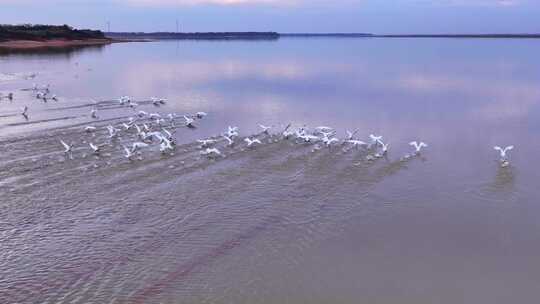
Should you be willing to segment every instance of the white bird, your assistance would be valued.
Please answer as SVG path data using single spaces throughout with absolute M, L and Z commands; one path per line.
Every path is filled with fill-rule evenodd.
M 382 136 L 378 136 L 371 134 L 369 136 L 372 141 L 373 142 L 370 144 L 374 144 L 379 145 L 377 144 L 383 145 L 382 138 Z
M 60 140 L 60 141 L 64 148 L 64 153 L 71 153 L 73 148 L 73 145 L 69 145 L 62 140 Z
M 124 146 L 122 146 L 125 152 L 125 155 L 124 155 L 127 159 L 131 160 L 132 156 L 133 158 L 133 153 L 130 149 L 123 145 Z
M 412 146 L 415 148 L 415 154 L 419 154 L 423 147 L 424 148 L 429 146 L 426 143 L 422 142 L 413 141 L 408 144 Z
M 132 144 L 131 153 L 133 153 L 143 148 L 145 148 L 149 146 L 148 144 L 141 142 L 136 142 Z
M 27 106 L 23 106 L 25 107 L 21 108 L 21 112 L 22 110 L 21 114 L 27 121 L 28 119 L 28 108 Z
M 315 128 L 318 132 L 325 133 L 331 132 L 333 129 L 333 128 L 326 126 L 320 126 Z
M 160 138 L 160 152 L 164 153 L 170 150 L 174 150 L 174 148 L 171 143 L 168 139 L 161 135 L 159 138 Z
M 323 143 L 327 146 L 329 147 L 334 143 L 338 142 L 340 141 L 336 138 L 330 138 L 326 136 L 325 135 L 322 139 Z
M 109 137 L 112 138 L 116 137 L 118 134 L 119 130 L 115 128 L 111 125 L 110 125 L 106 127 L 109 133 Z
M 58 99 L 57 100 L 57 95 L 55 94 L 54 93 L 51 97 L 52 100 L 57 101 Z
M 231 139 L 238 136 L 238 127 L 233 127 L 229 126 L 226 135 L 228 137 Z
M 302 139 L 306 142 L 309 142 L 316 141 L 320 140 L 320 138 L 314 135 L 308 134 L 304 134 L 299 136 L 297 137 L 301 139 Z
M 157 113 L 151 113 L 150 115 L 149 113 L 149 118 L 153 120 L 157 120 L 157 119 L 161 118 L 161 115 Z
M 360 146 L 366 145 L 368 144 L 360 140 L 348 139 L 350 140 L 346 140 L 345 143 L 348 143 L 352 145 L 353 147 L 358 148 Z
M 173 141 L 174 140 L 173 133 L 164 128 L 162 128 L 162 131 L 165 133 L 166 137 L 169 141 Z
M 192 128 L 194 127 L 193 122 L 195 121 L 192 118 L 188 117 L 185 115 L 183 116 L 186 122 L 186 126 Z
M 201 112 L 198 112 L 194 115 L 199 119 L 201 119 L 205 117 L 206 115 L 207 117 L 207 113 L 205 112 L 199 111 Z
M 223 136 L 224 139 L 227 140 L 228 144 L 228 146 L 232 146 L 234 143 L 234 141 L 230 138 L 226 136 Z
M 98 146 L 94 144 L 91 142 L 90 141 L 89 145 L 92 150 L 93 150 L 94 154 L 99 154 L 101 150 L 101 145 Z
M 501 161 L 506 161 L 507 159 L 507 155 L 508 151 L 515 149 L 513 145 L 503 148 L 499 147 L 500 146 L 495 146 L 494 149 L 500 152 L 500 155 Z
M 97 110 L 97 108 L 93 108 L 91 111 L 91 117 L 94 119 L 98 119 Z
M 217 141 L 213 139 L 204 139 L 202 140 L 197 140 L 201 145 L 201 147 L 206 147 L 215 143 Z
M 387 154 L 389 147 L 389 143 L 385 144 L 383 142 L 382 146 L 382 150 L 381 148 L 382 155 L 383 155 Z
M 85 132 L 90 133 L 96 131 L 97 128 L 93 126 L 86 126 L 84 129 Z
M 126 131 L 131 129 L 132 125 L 130 125 L 126 123 L 122 123 L 122 125 Z
M 347 138 L 345 142 L 348 140 L 353 140 L 355 135 L 358 131 L 359 130 L 354 130 L 356 131 L 352 132 L 348 130 L 346 130 L 347 136 Z
M 148 115 L 148 113 L 144 111 L 141 110 L 137 112 L 137 115 L 141 118 L 142 118 Z
M 207 148 L 207 149 L 200 152 L 203 155 L 208 155 L 206 156 L 210 157 L 214 155 L 218 156 L 222 156 L 222 153 L 216 148 Z
M 248 147 L 250 147 L 254 144 L 256 143 L 258 144 L 262 144 L 260 140 L 256 138 L 255 139 L 245 138 L 244 140 L 247 144 Z
M 273 127 L 269 126 L 265 126 L 261 124 L 257 125 L 262 129 L 262 133 L 269 134 L 269 130 Z

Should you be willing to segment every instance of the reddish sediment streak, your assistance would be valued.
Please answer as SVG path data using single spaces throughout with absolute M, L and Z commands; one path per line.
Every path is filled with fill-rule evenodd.
M 281 221 L 281 218 L 277 216 L 271 216 L 259 224 L 244 232 L 222 243 L 218 246 L 214 248 L 209 252 L 193 259 L 187 263 L 181 265 L 151 285 L 139 291 L 131 298 L 129 302 L 134 303 L 147 303 L 147 299 L 160 294 L 166 289 L 171 286 L 173 282 L 177 282 L 191 274 L 197 268 L 210 263 L 214 261 L 220 257 L 225 255 L 248 240 L 252 239 L 267 229 L 272 225 Z

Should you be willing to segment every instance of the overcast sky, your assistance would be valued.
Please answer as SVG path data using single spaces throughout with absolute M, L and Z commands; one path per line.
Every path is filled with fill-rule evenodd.
M 540 0 L 0 0 L 0 23 L 28 23 L 69 24 L 80 28 L 106 29 L 106 22 L 110 21 L 112 31 L 175 31 L 177 18 L 183 31 L 267 31 L 290 32 L 356 32 L 389 33 L 503 33 L 540 32 Z

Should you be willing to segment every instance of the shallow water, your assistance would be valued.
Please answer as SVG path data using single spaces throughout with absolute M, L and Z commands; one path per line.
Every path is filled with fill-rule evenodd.
M 536 161 L 540 151 L 540 58 L 540 43 L 534 40 L 438 39 L 320 39 L 249 42 L 166 42 L 115 44 L 107 47 L 38 53 L 7 53 L 0 56 L 0 93 L 15 92 L 14 100 L 0 100 L 0 298 L 6 303 L 484 303 L 533 302 L 540 279 L 537 257 L 540 252 L 540 193 Z M 275 125 L 274 132 L 286 125 L 333 126 L 343 138 L 347 129 L 359 129 L 358 136 L 365 140 L 370 133 L 381 134 L 391 145 L 388 157 L 367 162 L 365 150 L 322 149 L 273 136 L 259 135 L 264 144 L 248 150 L 240 140 L 233 148 L 218 145 L 227 157 L 210 160 L 200 156 L 195 139 L 219 135 L 229 125 L 239 125 L 241 138 L 259 132 L 257 124 Z M 115 141 L 108 140 L 104 126 L 123 121 L 134 112 L 109 101 L 126 94 L 141 102 L 155 96 L 169 99 L 161 108 L 142 102 L 138 109 L 162 114 L 208 112 L 194 130 L 180 126 L 174 136 L 179 143 L 173 155 L 161 155 L 155 146 L 143 154 L 143 160 L 129 161 L 123 158 L 121 145 L 134 141 L 134 134 L 126 131 Z M 50 84 L 59 101 L 40 102 L 27 90 L 33 83 Z M 407 142 L 420 139 L 430 144 L 422 156 L 403 162 L 399 159 L 411 150 Z M 493 145 L 515 145 L 508 168 L 499 167 Z M 89 153 L 87 142 L 108 143 L 99 158 Z M 63 154 L 59 139 L 76 143 L 72 160 Z M 94 135 L 81 132 L 88 123 L 100 127 Z M 99 120 L 89 117 L 94 100 L 98 102 Z M 18 113 L 24 104 L 30 108 L 28 122 Z

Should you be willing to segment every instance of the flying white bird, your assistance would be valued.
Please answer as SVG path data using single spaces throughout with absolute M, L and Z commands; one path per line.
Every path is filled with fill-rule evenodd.
M 343 142 L 348 143 L 352 145 L 353 147 L 358 148 L 360 146 L 366 145 L 368 144 L 360 140 L 358 140 L 350 139 Z
M 123 145 L 122 146 L 125 152 L 125 155 L 124 155 L 127 159 L 131 160 L 132 156 L 133 158 L 133 153 L 130 149 Z
M 185 115 L 183 116 L 186 122 L 185 123 L 187 127 L 194 128 L 193 122 L 195 121 L 192 118 L 188 117 Z
M 148 113 L 144 111 L 141 110 L 137 112 L 137 116 L 141 118 L 142 118 L 148 115 Z
M 346 130 L 347 136 L 346 140 L 343 142 L 346 142 L 348 140 L 353 140 L 355 135 L 358 131 L 359 130 L 354 130 L 356 131 L 352 132 L 348 130 Z
M 84 129 L 85 132 L 90 133 L 96 131 L 97 128 L 93 126 L 86 126 Z
M 109 125 L 106 127 L 109 133 L 109 138 L 113 138 L 117 136 L 118 136 L 118 134 L 119 130 L 115 128 L 111 125 Z
M 222 153 L 216 148 L 207 148 L 206 150 L 199 152 L 203 155 L 205 155 L 209 157 L 216 156 L 222 156 Z
M 426 143 L 422 142 L 413 141 L 408 144 L 412 146 L 415 148 L 415 154 L 419 154 L 423 147 L 424 148 L 429 146 Z
M 148 147 L 149 145 L 145 143 L 141 142 L 136 142 L 132 144 L 131 153 L 133 153 L 140 150 L 140 149 Z
M 256 138 L 254 139 L 246 138 L 243 140 L 247 143 L 247 147 L 250 147 L 256 143 L 258 144 L 262 144 L 260 140 Z
M 494 149 L 500 152 L 500 157 L 501 161 L 507 161 L 507 155 L 508 151 L 515 149 L 513 145 L 503 148 L 499 147 L 500 146 L 495 146 Z
M 226 145 L 231 146 L 234 144 L 234 141 L 230 138 L 226 136 L 223 136 L 223 138 L 229 143 Z
M 67 154 L 72 152 L 73 146 L 74 145 L 69 145 L 62 140 L 60 140 L 60 141 L 64 148 L 64 153 L 66 153 Z
M 207 113 L 205 112 L 199 111 L 201 112 L 198 112 L 194 115 L 199 119 L 201 119 L 205 117 L 206 115 L 207 117 Z
M 273 127 L 269 126 L 265 126 L 261 124 L 257 125 L 262 129 L 262 133 L 269 134 L 269 130 Z
M 90 142 L 89 145 L 92 150 L 93 150 L 94 154 L 99 154 L 101 151 L 101 147 L 104 145 L 96 145 Z
M 161 118 L 161 115 L 157 113 L 151 113 L 150 115 L 149 113 L 149 118 L 153 120 L 157 120 L 157 119 Z
M 238 135 L 238 127 L 233 127 L 229 126 L 226 135 L 228 137 L 231 139 L 233 139 L 233 137 L 237 137 Z
M 207 147 L 215 143 L 217 141 L 213 139 L 204 139 L 202 140 L 197 140 L 197 142 L 201 144 L 201 147 Z
M 340 141 L 336 138 L 330 138 L 326 136 L 322 138 L 322 142 L 328 147 L 329 147 L 334 143 L 338 142 Z
M 382 153 L 380 154 L 384 155 L 387 154 L 389 147 L 389 143 L 385 144 L 383 142 L 381 151 Z
M 378 136 L 371 134 L 369 136 L 372 141 L 371 145 L 375 144 L 376 145 L 383 145 L 382 138 L 382 136 Z

